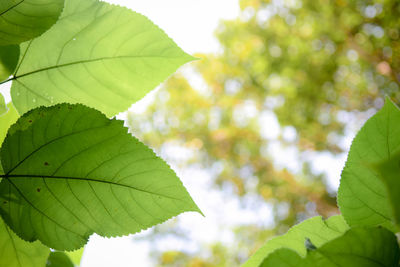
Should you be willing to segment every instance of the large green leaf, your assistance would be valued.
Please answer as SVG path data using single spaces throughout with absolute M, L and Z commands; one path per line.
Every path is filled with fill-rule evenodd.
M 10 45 L 8 46 L 0 46 L 0 82 L 6 80 L 14 71 L 18 62 L 19 57 L 20 49 L 18 45 Z
M 386 186 L 380 178 L 378 171 L 373 166 L 379 163 L 387 160 L 394 156 L 400 148 L 400 111 L 396 105 L 387 99 L 384 107 L 365 123 L 354 139 L 349 152 L 347 161 L 342 172 L 338 196 L 338 201 L 339 207 L 345 219 L 350 226 L 368 226 L 383 225 L 389 228 L 393 229 L 393 215 Z
M 60 104 L 49 108 L 41 107 L 25 114 L 11 127 L 1 149 L 1 161 L 5 174 L 0 184 L 0 213 L 8 225 L 25 240 L 34 240 L 38 239 L 48 246 L 60 250 L 72 250 L 83 246 L 92 232 L 108 237 L 124 235 L 137 232 L 162 222 L 185 211 L 200 211 L 197 207 L 176 175 L 165 162 L 154 154 L 154 152 L 128 133 L 122 121 L 108 119 L 100 112 L 82 105 Z
M 386 161 L 378 164 L 377 168 L 381 175 L 382 180 L 386 186 L 388 194 L 393 213 L 393 217 L 396 224 L 398 231 L 400 228 L 400 170 L 400 151 L 393 156 L 392 156 Z
M 1 0 L 0 5 L 0 45 L 18 44 L 25 41 L 29 40 L 38 36 L 47 30 L 56 22 L 62 11 L 64 6 L 64 0 Z
M 48 248 L 43 245 L 38 241 L 31 243 L 25 241 L 21 239 L 5 224 L 0 217 L 0 266 L 9 267 L 32 267 L 45 266 L 47 258 L 50 252 L 49 248 Z
M 297 252 L 300 256 L 305 256 L 307 251 L 304 245 L 306 238 L 308 238 L 315 245 L 319 246 L 343 234 L 348 228 L 342 216 L 337 216 L 333 216 L 326 220 L 319 216 L 311 218 L 293 227 L 284 235 L 271 239 L 254 254 L 242 267 L 259 266 L 268 255 L 279 248 L 287 248 Z
M 57 251 L 53 252 L 51 252 L 48 258 L 46 265 L 46 267 L 74 267 L 74 265 L 70 258 L 63 252 Z
M 193 59 L 179 48 L 166 34 L 145 17 L 128 9 L 93 0 L 69 0 L 59 21 L 48 32 L 30 42 L 22 44 L 20 66 L 15 74 L 15 78 L 11 90 L 12 98 L 17 110 L 21 113 L 38 106 L 64 102 L 73 103 L 82 103 L 102 111 L 109 117 L 125 110 L 173 73 L 181 65 Z
M 377 227 L 375 228 L 352 228 L 341 236 L 313 250 L 308 251 L 307 255 L 304 259 L 292 250 L 286 248 L 277 250 L 269 255 L 260 266 L 265 267 L 332 267 L 393 267 L 398 266 L 400 255 L 399 248 L 396 237 L 393 233 L 384 228 Z

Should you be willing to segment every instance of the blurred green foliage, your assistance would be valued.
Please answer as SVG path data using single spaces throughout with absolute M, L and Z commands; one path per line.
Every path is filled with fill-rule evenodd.
M 290 226 L 317 213 L 326 216 L 337 213 L 335 195 L 328 193 L 323 177 L 312 172 L 310 166 L 310 160 L 302 157 L 306 151 L 328 152 L 334 155 L 349 149 L 341 145 L 344 137 L 350 133 L 346 129 L 350 118 L 365 120 L 370 113 L 383 105 L 383 97 L 387 95 L 394 99 L 400 99 L 400 2 L 396 0 L 367 1 L 333 0 L 314 1 L 310 0 L 241 0 L 241 13 L 239 19 L 222 22 L 216 33 L 222 48 L 221 53 L 197 56 L 201 58 L 186 75 L 176 75 L 169 80 L 158 93 L 153 104 L 142 114 L 130 114 L 129 122 L 134 133 L 152 147 L 161 147 L 166 142 L 173 142 L 196 152 L 196 157 L 181 164 L 201 163 L 204 168 L 221 167 L 214 182 L 216 186 L 231 184 L 239 197 L 251 193 L 259 194 L 274 207 L 275 229 L 263 229 L 254 225 L 238 226 L 235 233 L 237 241 L 234 248 L 225 248 L 219 244 L 212 245 L 208 257 L 173 251 L 158 254 L 160 266 L 235 266 L 241 263 L 271 236 L 285 232 Z M 287 168 L 276 167 L 274 160 L 276 151 L 270 148 L 278 143 L 283 148 L 294 148 L 302 168 L 297 171 Z M 276 130 L 272 125 L 266 125 L 260 118 L 264 114 L 274 114 L 279 122 L 281 131 L 271 137 L 267 134 Z M 279 209 L 281 202 L 288 206 L 288 213 L 281 217 Z

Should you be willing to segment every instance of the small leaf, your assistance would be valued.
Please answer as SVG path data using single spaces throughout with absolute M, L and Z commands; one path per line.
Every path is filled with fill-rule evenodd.
M 57 103 L 82 103 L 101 111 L 110 117 L 125 110 L 148 93 L 174 72 L 179 66 L 194 59 L 185 53 L 160 29 L 144 16 L 125 8 L 93 0 L 69 0 L 61 17 L 57 24 L 40 37 L 21 45 L 21 60 L 12 85 L 11 92 L 14 105 L 21 114 L 33 108 L 43 105 L 48 106 Z
M 46 265 L 46 267 L 74 267 L 74 265 L 70 258 L 63 252 L 57 251 L 53 252 L 51 252 L 48 258 Z
M 64 6 L 64 0 L 1 0 L 0 5 L 0 45 L 18 44 L 25 41 L 29 40 L 38 36 L 50 28 L 57 20 L 61 13 Z
M 338 205 L 347 223 L 351 226 L 370 226 L 383 225 L 390 229 L 394 230 L 393 219 L 393 214 L 387 189 L 378 172 L 374 166 L 391 158 L 400 150 L 400 111 L 396 105 L 387 99 L 384 107 L 366 122 L 354 139 L 351 146 L 346 163 L 341 175 L 341 179 L 338 194 Z
M 8 225 L 23 239 L 32 241 L 38 239 L 48 246 L 58 250 L 72 250 L 82 247 L 93 232 L 108 237 L 125 235 L 137 232 L 162 222 L 185 211 L 200 211 L 197 207 L 176 175 L 165 162 L 154 154 L 154 152 L 128 133 L 122 121 L 108 119 L 100 112 L 82 105 L 60 104 L 49 108 L 41 107 L 25 114 L 11 127 L 1 149 L 1 161 L 5 174 L 0 184 L 0 201 L 6 201 L 0 207 L 0 213 Z
M 347 225 L 342 217 L 338 215 L 339 216 L 333 216 L 326 220 L 323 220 L 320 216 L 311 218 L 293 227 L 285 234 L 274 238 L 266 242 L 242 267 L 246 267 L 259 266 L 264 259 L 271 253 L 277 249 L 282 248 L 288 248 L 296 252 L 302 256 L 305 256 L 307 252 L 305 245 L 304 246 L 306 238 L 316 246 L 320 246 L 325 243 L 343 234 L 348 229 Z
M 13 267 L 34 267 L 43 266 L 46 264 L 46 260 L 49 254 L 50 250 L 38 241 L 31 243 L 22 240 L 5 224 L 1 218 L 0 219 L 0 266 Z
M 0 115 L 0 144 L 2 143 L 5 137 L 10 126 L 16 122 L 19 116 L 11 102 L 7 106 L 7 112 L 5 113 L 6 114 Z
M 2 94 L 0 92 L 0 116 L 5 115 L 3 114 L 7 113 L 8 109 L 6 104 L 5 101 L 5 100 Z
M 263 267 L 274 267 L 278 266 L 287 267 L 336 267 L 340 266 L 347 267 L 389 267 L 398 266 L 400 255 L 399 248 L 396 237 L 393 233 L 382 227 L 377 227 L 373 228 L 351 228 L 341 236 L 328 242 L 314 250 L 309 251 L 304 259 L 292 250 L 285 248 L 278 249 L 269 255 L 260 266 Z
M 0 46 L 0 82 L 6 80 L 14 71 L 17 65 L 19 58 L 20 49 L 18 45 L 10 45 L 8 46 Z
M 74 265 L 79 266 L 80 264 L 81 259 L 84 251 L 84 248 L 79 249 L 74 251 L 66 252 L 64 253 L 70 258 Z

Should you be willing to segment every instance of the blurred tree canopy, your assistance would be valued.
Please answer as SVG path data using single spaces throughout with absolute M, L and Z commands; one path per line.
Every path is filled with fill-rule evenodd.
M 184 75 L 177 75 L 169 79 L 156 96 L 154 101 L 143 114 L 129 114 L 129 123 L 134 134 L 152 147 L 161 149 L 163 144 L 172 142 L 196 152 L 196 157 L 181 164 L 201 163 L 204 168 L 219 166 L 215 181 L 216 186 L 232 184 L 239 198 L 249 193 L 257 193 L 274 206 L 274 229 L 264 229 L 254 226 L 239 226 L 236 231 L 237 245 L 233 248 L 227 248 L 215 243 L 210 249 L 210 256 L 204 257 L 173 251 L 159 254 L 160 266 L 235 266 L 241 263 L 271 235 L 283 233 L 293 224 L 317 213 L 327 216 L 337 213 L 335 195 L 328 192 L 323 177 L 312 172 L 310 168 L 310 159 L 303 159 L 304 151 L 327 151 L 333 155 L 349 148 L 341 145 L 341 140 L 348 134 L 345 130 L 349 118 L 382 107 L 384 95 L 400 100 L 400 2 L 396 0 L 367 1 L 363 0 L 273 0 L 241 0 L 241 15 L 237 20 L 222 22 L 216 34 L 222 48 L 220 53 L 209 55 L 196 55 L 201 59 Z M 294 150 L 301 167 L 299 171 L 288 167 L 277 167 L 274 160 L 277 155 L 277 146 L 284 149 L 289 148 Z M 278 208 L 281 203 L 288 205 L 288 213 L 282 216 Z M 280 123 L 277 127 L 270 121 L 275 119 Z

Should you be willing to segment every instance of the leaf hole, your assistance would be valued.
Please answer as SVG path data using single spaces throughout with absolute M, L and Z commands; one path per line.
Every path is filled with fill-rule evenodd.
M 37 188 L 36 191 L 39 192 L 42 190 L 39 188 Z
M 47 166 L 50 164 L 48 162 L 44 162 L 44 165 Z

